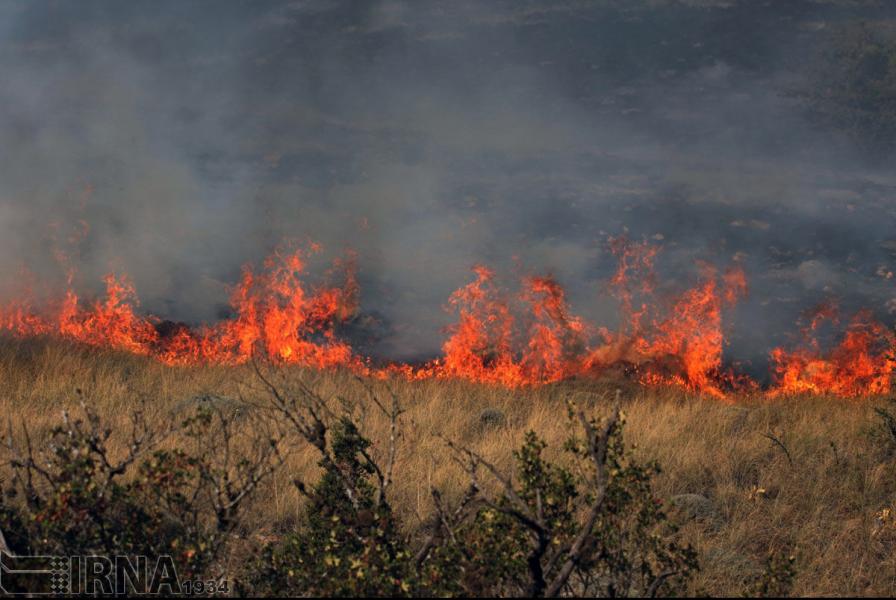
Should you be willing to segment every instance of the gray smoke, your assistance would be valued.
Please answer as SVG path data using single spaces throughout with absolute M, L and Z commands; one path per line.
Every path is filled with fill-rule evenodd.
M 724 265 L 738 259 L 751 279 L 751 297 L 733 315 L 731 356 L 759 362 L 772 343 L 781 343 L 802 309 L 826 297 L 839 297 L 846 308 L 871 305 L 884 318 L 892 292 L 896 176 L 889 169 L 865 165 L 847 141 L 813 127 L 791 95 L 831 26 L 859 17 L 882 18 L 894 11 L 871 3 L 714 1 L 666 2 L 356 2 L 350 1 L 7 2 L 0 5 L 0 140 L 0 270 L 7 290 L 20 280 L 20 267 L 63 281 L 52 249 L 63 245 L 76 256 L 79 289 L 95 294 L 102 275 L 111 270 L 130 273 L 146 311 L 193 323 L 217 318 L 243 263 L 260 261 L 283 237 L 321 241 L 331 258 L 349 247 L 358 252 L 363 309 L 379 318 L 387 334 L 374 351 L 400 359 L 435 353 L 449 317 L 441 310 L 451 291 L 470 280 L 470 266 L 489 263 L 511 286 L 520 273 L 550 272 L 568 287 L 575 312 L 604 325 L 616 322 L 615 303 L 606 296 L 605 280 L 615 265 L 606 238 L 623 233 L 663 244 L 660 266 L 668 292 L 694 281 L 696 258 Z M 67 243 L 83 218 L 91 230 L 79 244 Z

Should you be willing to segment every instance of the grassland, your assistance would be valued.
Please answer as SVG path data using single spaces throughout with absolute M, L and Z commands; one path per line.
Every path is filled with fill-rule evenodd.
M 430 485 L 449 495 L 460 493 L 465 483 L 464 473 L 451 461 L 442 437 L 467 445 L 509 470 L 512 450 L 521 445 L 525 431 L 534 430 L 556 450 L 568 436 L 565 401 L 570 398 L 598 413 L 608 409 L 619 388 L 627 420 L 626 437 L 641 458 L 658 460 L 664 471 L 655 480 L 655 492 L 668 503 L 681 537 L 699 550 L 701 570 L 692 583 L 691 594 L 738 595 L 749 578 L 762 569 L 766 557 L 776 552 L 796 555 L 797 575 L 793 592 L 799 595 L 891 595 L 896 588 L 896 521 L 885 509 L 896 509 L 896 441 L 877 408 L 889 409 L 887 398 L 850 401 L 822 396 L 769 400 L 745 396 L 732 404 L 686 395 L 678 391 L 639 388 L 619 379 L 596 382 L 568 382 L 536 389 L 512 390 L 444 381 L 390 382 L 406 412 L 402 415 L 392 502 L 412 528 L 431 513 Z M 0 346 L 0 413 L 18 437 L 24 424 L 37 444 L 59 420 L 61 410 L 76 411 L 83 400 L 112 424 L 124 426 L 131 410 L 140 405 L 159 426 L 185 412 L 199 396 L 210 395 L 235 401 L 263 402 L 264 395 L 250 367 L 170 368 L 140 357 L 90 350 L 54 341 L 4 341 Z M 293 526 L 303 504 L 291 481 L 315 476 L 317 457 L 312 449 L 296 448 L 285 465 L 257 496 L 243 534 L 248 538 L 277 536 Z M 385 452 L 389 420 L 363 402 L 362 387 L 348 373 L 293 370 L 281 374 L 285 381 L 299 377 L 326 398 L 356 400 L 347 404 L 374 443 L 375 452 Z

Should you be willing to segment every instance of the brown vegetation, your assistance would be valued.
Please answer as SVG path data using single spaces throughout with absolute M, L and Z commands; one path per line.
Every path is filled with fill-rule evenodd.
M 473 450 L 505 472 L 512 471 L 512 451 L 524 444 L 526 431 L 534 430 L 547 444 L 551 458 L 561 460 L 561 446 L 570 433 L 565 401 L 572 396 L 579 406 L 599 415 L 608 415 L 618 388 L 627 422 L 626 441 L 635 444 L 638 459 L 658 461 L 664 471 L 654 480 L 654 489 L 680 527 L 679 537 L 697 549 L 701 568 L 690 584 L 690 593 L 739 594 L 751 589 L 769 559 L 795 555 L 795 595 L 851 594 L 889 595 L 896 585 L 896 510 L 896 432 L 886 399 L 849 400 L 819 397 L 766 399 L 743 397 L 733 404 L 684 395 L 678 390 L 661 391 L 630 386 L 625 381 L 571 382 L 523 390 L 438 381 L 389 381 L 404 411 L 400 418 L 390 502 L 407 527 L 421 527 L 433 512 L 431 486 L 442 490 L 447 505 L 458 502 L 468 485 L 467 473 L 451 458 L 445 439 Z M 94 351 L 57 342 L 6 341 L 0 350 L 0 414 L 10 420 L 15 437 L 25 425 L 36 444 L 47 437 L 64 409 L 76 410 L 82 400 L 125 432 L 130 409 L 141 404 L 149 421 L 161 424 L 185 414 L 204 396 L 211 402 L 258 403 L 267 393 L 251 367 L 169 367 L 135 356 Z M 252 541 L 283 536 L 301 517 L 304 499 L 292 483 L 295 478 L 314 480 L 320 457 L 311 447 L 299 447 L 288 456 L 286 466 L 265 481 L 239 534 Z M 296 369 L 274 374 L 287 386 L 300 380 L 341 409 L 349 410 L 373 444 L 372 451 L 384 464 L 388 459 L 390 419 L 365 401 L 364 386 L 351 375 L 336 371 L 312 372 Z

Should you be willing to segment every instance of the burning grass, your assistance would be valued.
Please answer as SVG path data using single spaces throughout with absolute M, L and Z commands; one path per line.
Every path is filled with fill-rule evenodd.
M 305 272 L 308 259 L 321 248 L 285 246 L 274 252 L 258 270 L 246 265 L 230 296 L 232 317 L 193 328 L 140 313 L 136 294 L 126 278 L 107 275 L 105 296 L 87 303 L 73 290 L 74 270 L 69 266 L 66 293 L 38 304 L 30 288 L 0 307 L 0 329 L 20 338 L 51 336 L 102 348 L 150 356 L 167 365 L 195 366 L 240 365 L 259 355 L 278 364 L 317 368 L 344 367 L 360 375 L 387 378 L 398 376 L 411 380 L 452 379 L 499 384 L 509 388 L 550 384 L 573 378 L 598 378 L 608 371 L 623 367 L 640 383 L 652 386 L 671 386 L 727 400 L 757 388 L 757 383 L 724 362 L 726 314 L 748 291 L 746 274 L 737 263 L 723 270 L 701 262 L 699 281 L 670 297 L 658 295 L 654 265 L 659 247 L 619 238 L 609 244 L 619 263 L 608 287 L 619 303 L 620 324 L 616 331 L 588 322 L 574 313 L 559 282 L 549 276 L 525 276 L 516 294 L 496 285 L 494 272 L 485 266 L 474 267 L 475 279 L 449 296 L 449 308 L 457 318 L 447 329 L 441 357 L 424 364 L 383 364 L 356 352 L 338 333 L 339 327 L 359 313 L 359 292 L 352 255 L 335 261 L 323 282 L 308 283 Z M 804 328 L 802 344 L 794 349 L 775 348 L 770 351 L 772 386 L 766 391 L 770 397 L 805 392 L 853 397 L 889 393 L 896 362 L 896 334 L 864 310 L 854 316 L 833 349 L 823 350 L 815 334 L 820 322 L 837 317 L 833 309 L 824 308 L 811 315 L 811 324 Z
M 658 460 L 664 471 L 655 481 L 655 492 L 670 505 L 673 518 L 682 525 L 679 535 L 698 549 L 702 567 L 689 591 L 738 595 L 770 554 L 795 554 L 797 573 L 795 594 L 890 594 L 896 581 L 896 524 L 891 517 L 896 506 L 896 441 L 875 409 L 895 412 L 883 398 L 869 401 L 814 395 L 768 397 L 754 392 L 742 392 L 734 406 L 671 387 L 642 387 L 626 379 L 598 378 L 569 380 L 534 388 L 516 389 L 441 379 L 410 381 L 396 376 L 390 382 L 404 408 L 398 445 L 393 503 L 411 528 L 431 513 L 430 484 L 458 497 L 466 484 L 464 473 L 450 459 L 440 436 L 469 446 L 504 469 L 511 468 L 511 451 L 522 444 L 526 430 L 534 430 L 554 449 L 569 435 L 565 419 L 559 418 L 568 395 L 601 413 L 620 388 L 628 423 L 626 433 L 641 458 Z M 82 399 L 112 423 L 125 427 L 128 410 L 141 403 L 150 422 L 161 423 L 188 410 L 200 396 L 219 398 L 221 402 L 259 401 L 261 392 L 248 365 L 169 366 L 133 353 L 100 350 L 53 339 L 5 340 L 0 347 L 0 412 L 15 424 L 26 424 L 36 443 L 46 436 L 63 408 L 73 410 Z M 249 538 L 281 535 L 297 522 L 303 502 L 291 483 L 294 477 L 314 475 L 317 455 L 305 448 L 293 454 L 256 500 L 243 534 Z M 361 399 L 356 379 L 347 369 L 313 370 L 283 366 L 284 377 L 301 378 L 327 398 Z M 381 456 L 387 450 L 388 422 L 379 412 L 359 401 L 350 406 L 358 421 L 374 442 L 373 451 Z

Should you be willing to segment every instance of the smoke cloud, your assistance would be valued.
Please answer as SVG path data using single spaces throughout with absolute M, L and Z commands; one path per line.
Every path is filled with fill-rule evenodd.
M 0 6 L 0 140 L 0 271 L 7 294 L 20 280 L 23 266 L 45 279 L 65 277 L 54 250 L 65 249 L 78 269 L 78 289 L 94 294 L 108 270 L 130 274 L 146 311 L 192 323 L 220 317 L 242 264 L 260 260 L 284 238 L 319 241 L 331 257 L 349 248 L 357 251 L 363 310 L 380 320 L 381 335 L 373 351 L 394 358 L 424 357 L 438 350 L 448 317 L 442 308 L 451 291 L 468 281 L 473 264 L 489 264 L 511 285 L 524 272 L 552 272 L 568 289 L 576 313 L 611 326 L 618 316 L 604 284 L 615 264 L 606 244 L 609 235 L 653 240 L 664 246 L 658 265 L 670 290 L 693 280 L 698 258 L 723 265 L 740 261 L 750 278 L 751 295 L 731 316 L 731 357 L 759 365 L 770 345 L 783 342 L 802 309 L 826 298 L 838 298 L 845 309 L 869 306 L 885 319 L 892 302 L 896 176 L 891 169 L 867 165 L 845 139 L 813 127 L 791 95 L 830 28 L 857 17 L 884 18 L 894 9 L 869 3 L 712 1 L 668 2 L 360 2 L 327 0 L 260 2 L 8 2 Z

